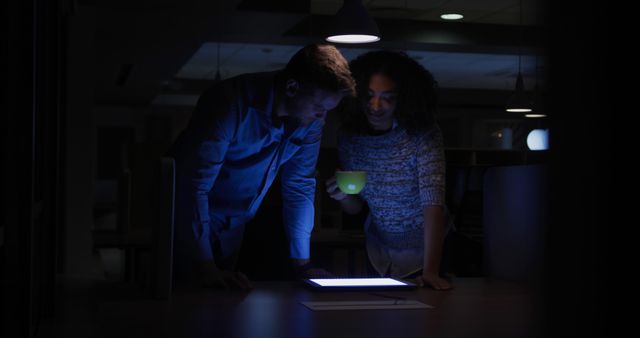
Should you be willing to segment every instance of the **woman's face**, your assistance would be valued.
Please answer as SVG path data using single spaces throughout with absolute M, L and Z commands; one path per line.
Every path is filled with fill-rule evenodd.
M 391 79 L 385 75 L 377 73 L 370 76 L 369 83 L 368 96 L 366 102 L 366 108 L 365 113 L 369 123 L 373 130 L 382 131 L 391 129 L 393 124 L 393 115 L 396 107 L 397 101 L 396 83 Z

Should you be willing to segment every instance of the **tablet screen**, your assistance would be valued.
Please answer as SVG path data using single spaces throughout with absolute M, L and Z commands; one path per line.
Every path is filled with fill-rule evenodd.
M 322 288 L 337 288 L 344 287 L 346 288 L 369 287 L 373 288 L 378 287 L 387 287 L 391 288 L 396 287 L 411 287 L 416 286 L 411 283 L 391 278 L 330 278 L 326 279 L 308 279 L 307 281 L 310 285 Z

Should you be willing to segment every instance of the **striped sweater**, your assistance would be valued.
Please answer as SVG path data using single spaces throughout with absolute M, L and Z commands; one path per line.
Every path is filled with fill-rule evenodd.
M 398 126 L 387 133 L 377 136 L 346 133 L 342 130 L 338 136 L 338 147 L 341 170 L 362 170 L 368 173 L 367 183 L 360 194 L 370 209 L 370 221 L 369 232 L 374 233 L 381 243 L 389 248 L 408 249 L 416 249 L 423 248 L 424 214 L 424 207 L 431 205 L 444 206 L 445 194 L 445 162 L 441 130 L 437 126 L 426 132 L 409 133 L 405 128 Z

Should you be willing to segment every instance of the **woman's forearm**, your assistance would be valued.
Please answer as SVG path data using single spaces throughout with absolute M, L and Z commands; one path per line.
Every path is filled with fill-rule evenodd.
M 440 261 L 442 256 L 442 252 L 444 237 L 444 212 L 442 206 L 426 206 L 424 212 L 424 267 L 423 265 L 424 272 L 438 274 L 440 266 Z

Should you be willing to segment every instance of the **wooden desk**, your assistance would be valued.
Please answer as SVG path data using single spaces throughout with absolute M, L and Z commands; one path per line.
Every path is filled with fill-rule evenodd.
M 384 299 L 369 292 L 314 292 L 301 285 L 291 282 L 269 282 L 255 283 L 255 289 L 248 293 L 205 290 L 181 290 L 175 292 L 170 301 L 119 299 L 110 296 L 98 302 L 96 317 L 99 323 L 96 332 L 101 337 L 194 337 L 309 338 L 364 337 L 368 338 L 385 337 L 401 338 L 424 337 L 519 337 L 541 337 L 541 332 L 533 295 L 522 288 L 508 283 L 477 278 L 454 279 L 455 290 L 442 292 L 426 289 L 377 293 L 417 300 L 433 306 L 433 309 L 403 310 L 311 311 L 299 302 L 310 300 L 379 300 Z

